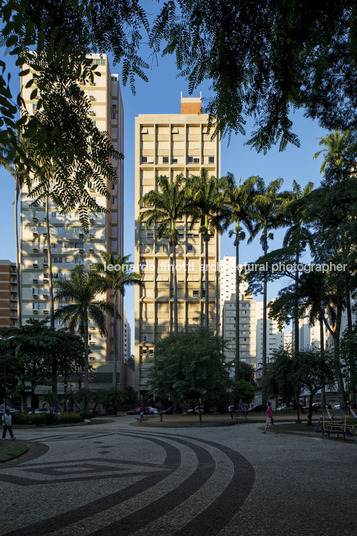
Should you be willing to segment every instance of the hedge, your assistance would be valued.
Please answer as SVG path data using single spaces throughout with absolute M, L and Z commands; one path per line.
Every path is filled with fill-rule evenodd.
M 47 413 L 30 415 L 24 414 L 16 414 L 12 415 L 13 419 L 13 424 L 17 424 L 34 425 L 38 426 L 43 425 L 61 424 L 70 423 L 76 423 L 83 422 L 84 418 L 86 418 L 85 414 L 82 412 L 80 413 L 69 413 L 57 414 Z

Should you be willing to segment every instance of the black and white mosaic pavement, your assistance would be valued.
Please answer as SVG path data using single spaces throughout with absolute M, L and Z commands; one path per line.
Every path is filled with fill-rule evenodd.
M 8 536 L 75 536 L 79 535 L 112 536 L 128 535 L 157 536 L 194 536 L 289 535 L 350 534 L 357 533 L 356 515 L 347 516 L 356 492 L 356 469 L 352 462 L 357 454 L 356 447 L 341 443 L 271 434 L 261 435 L 259 425 L 174 430 L 142 429 L 130 426 L 132 418 L 124 417 L 116 422 L 85 427 L 21 431 L 16 436 L 34 445 L 33 454 L 0 467 L 1 496 L 0 509 L 0 534 Z M 339 510 L 339 533 L 334 521 L 318 533 L 319 518 L 330 514 L 331 499 Z M 338 477 L 326 463 L 331 455 L 338 466 Z M 318 490 L 320 494 L 312 503 L 308 498 Z M 336 459 L 336 447 L 345 458 Z

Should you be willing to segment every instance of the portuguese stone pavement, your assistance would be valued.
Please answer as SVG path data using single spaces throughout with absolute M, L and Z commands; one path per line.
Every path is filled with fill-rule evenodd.
M 30 452 L 24 456 L 0 466 L 0 534 L 8 536 L 130 536 L 256 536 L 286 536 L 357 535 L 356 493 L 357 489 L 357 446 L 348 441 L 270 433 L 262 435 L 262 423 L 224 427 L 172 428 L 168 429 L 132 426 L 135 418 L 126 416 L 103 424 L 52 429 L 18 430 L 17 438 L 30 444 Z

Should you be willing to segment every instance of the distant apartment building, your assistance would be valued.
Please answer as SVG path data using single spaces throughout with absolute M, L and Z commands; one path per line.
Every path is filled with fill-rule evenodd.
M 0 260 L 0 326 L 18 326 L 18 296 L 17 275 L 16 264 L 8 260 Z
M 193 175 L 199 175 L 202 168 L 206 168 L 209 174 L 220 177 L 220 143 L 218 137 L 212 138 L 212 133 L 208 129 L 208 115 L 201 113 L 201 98 L 181 98 L 181 114 L 154 114 L 140 115 L 136 118 L 135 133 L 135 216 L 137 221 L 140 213 L 139 200 L 145 193 L 156 188 L 156 176 L 165 175 L 172 180 L 180 173 L 187 178 Z M 147 373 L 151 364 L 155 342 L 161 337 L 169 333 L 173 326 L 173 288 L 168 245 L 167 239 L 158 239 L 154 227 L 146 230 L 144 224 L 136 224 L 136 233 L 135 264 L 141 268 L 143 276 L 144 286 L 135 288 L 135 336 L 136 390 L 144 394 L 149 387 Z M 204 242 L 198 231 L 199 225 L 191 229 L 186 217 L 177 223 L 179 242 L 177 250 L 178 310 L 178 323 L 180 327 L 201 325 L 205 313 L 204 308 L 205 299 L 204 292 Z M 216 233 L 209 241 L 209 323 L 212 328 L 219 330 L 219 281 L 218 262 L 220 258 L 219 237 Z
M 267 318 L 267 364 L 271 361 L 274 351 L 284 346 L 284 332 L 279 330 L 278 323 L 277 321 L 269 318 Z M 257 301 L 256 304 L 256 316 L 257 320 L 256 335 L 256 359 L 257 367 L 261 366 L 263 362 L 263 302 Z
M 239 314 L 239 360 L 256 367 L 256 327 L 257 323 L 256 312 L 256 301 L 249 296 L 240 295 Z M 236 310 L 235 295 L 232 295 L 230 300 L 225 300 L 223 305 L 222 324 L 222 334 L 224 339 L 227 343 L 227 348 L 225 351 L 225 361 L 228 363 L 234 361 L 236 348 Z M 234 367 L 231 372 L 234 376 Z
M 220 307 L 221 329 L 223 320 L 222 317 L 223 306 L 225 301 L 229 301 L 233 299 L 232 296 L 236 294 L 236 256 L 224 256 L 220 263 Z M 240 294 L 246 294 L 248 289 L 248 283 L 244 281 L 245 282 L 240 282 L 239 286 Z
M 124 312 L 124 323 L 123 321 L 124 327 L 124 362 L 128 362 L 128 361 L 131 357 L 131 329 L 130 324 L 127 319 L 125 311 Z
M 29 318 L 47 319 L 50 313 L 49 270 L 47 257 L 48 247 L 51 251 L 54 281 L 68 277 L 77 264 L 81 264 L 88 270 L 92 263 L 101 261 L 100 253 L 105 252 L 123 255 L 124 168 L 122 160 L 112 162 L 117 172 L 117 184 L 106 184 L 112 196 L 109 200 L 89 186 L 89 192 L 96 200 L 98 204 L 108 209 L 107 213 L 89 214 L 89 232 L 84 232 L 78 220 L 78 216 L 75 212 L 62 214 L 56 206 L 51 203 L 48 216 L 50 225 L 51 241 L 49 242 L 46 232 L 46 218 L 45 207 L 41 204 L 35 207 L 31 206 L 33 199 L 29 198 L 26 187 L 21 194 L 21 218 L 22 308 L 24 325 Z M 91 104 L 89 115 L 100 131 L 107 132 L 115 148 L 123 153 L 124 139 L 124 115 L 122 97 L 117 74 L 111 74 L 106 55 L 93 54 L 89 56 L 102 76 L 94 76 L 94 81 L 82 87 Z M 110 343 L 113 335 L 113 325 L 108 316 L 107 337 L 102 338 L 93 322 L 89 326 L 90 350 L 90 363 L 95 368 L 106 364 L 116 358 L 120 364 L 124 361 L 123 344 L 122 298 L 119 294 L 118 310 L 120 318 L 118 322 L 118 356 L 113 356 Z M 24 75 L 21 79 L 21 94 L 27 109 L 31 114 L 36 108 L 36 102 L 30 99 L 32 88 L 25 87 L 29 77 Z M 109 371 L 106 376 L 110 379 Z

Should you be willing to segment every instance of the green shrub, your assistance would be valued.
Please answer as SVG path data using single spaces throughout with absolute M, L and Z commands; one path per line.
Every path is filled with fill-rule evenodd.
M 83 413 L 72 413 L 68 412 L 68 413 L 59 414 L 59 415 L 51 413 L 37 414 L 30 415 L 24 414 L 13 414 L 13 424 L 32 425 L 45 425 L 62 424 L 83 422 L 83 418 L 89 418 Z
M 82 414 L 78 413 L 68 412 L 60 415 L 56 415 L 57 421 L 57 423 L 61 424 L 82 422 L 83 420 Z

